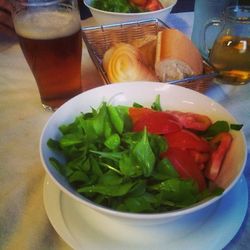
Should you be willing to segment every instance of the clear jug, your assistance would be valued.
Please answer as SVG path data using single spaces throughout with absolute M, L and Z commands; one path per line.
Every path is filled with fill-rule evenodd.
M 218 18 L 227 6 L 234 5 L 238 3 L 238 1 L 236 0 L 195 0 L 194 13 L 194 20 L 192 34 L 192 40 L 197 47 L 200 51 L 202 55 L 205 59 L 208 57 L 208 53 L 202 46 L 202 34 L 203 34 L 206 23 L 212 18 Z M 212 29 L 207 31 L 207 38 L 208 36 L 207 45 L 210 49 L 211 48 L 218 32 L 214 29 Z
M 211 20 L 211 22 L 207 24 L 207 27 L 204 32 L 211 26 L 216 26 L 222 28 L 218 35 L 212 47 L 211 51 L 209 55 L 209 62 L 215 69 L 219 73 L 219 77 L 217 79 L 218 82 L 237 85 L 244 84 L 250 81 L 250 6 L 235 6 L 229 7 L 225 10 L 222 20 Z

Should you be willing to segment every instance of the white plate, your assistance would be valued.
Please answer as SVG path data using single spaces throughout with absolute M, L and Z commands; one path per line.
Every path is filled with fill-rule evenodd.
M 110 250 L 128 250 L 141 250 L 139 249 L 148 250 L 169 249 L 173 250 L 182 249 L 190 249 L 194 250 L 207 249 L 216 250 L 221 249 L 229 243 L 239 229 L 244 219 L 247 210 L 248 198 L 248 193 L 246 181 L 243 175 L 234 187 L 223 197 L 215 204 L 192 214 L 168 223 L 154 226 L 135 226 L 112 220 L 108 217 L 95 211 L 91 210 L 63 193 L 57 187 L 50 179 L 50 177 L 46 176 L 44 186 L 44 202 L 46 211 L 50 221 L 57 232 L 73 249 Z

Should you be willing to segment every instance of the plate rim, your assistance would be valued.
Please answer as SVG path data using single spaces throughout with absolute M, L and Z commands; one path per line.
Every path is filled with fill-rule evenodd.
M 80 249 L 79 243 L 75 240 L 73 235 L 71 235 L 70 230 L 67 226 L 63 218 L 63 213 L 61 205 L 62 196 L 66 196 L 53 182 L 50 176 L 46 174 L 44 180 L 43 192 L 43 196 L 44 206 L 48 217 L 51 224 L 55 230 L 62 239 L 67 244 L 74 249 Z M 223 205 L 223 202 L 229 201 L 229 193 L 236 192 L 238 188 L 244 189 L 244 195 L 241 196 L 241 199 L 245 202 L 238 202 L 232 203 L 235 204 L 233 210 L 241 209 L 241 213 L 238 213 L 240 217 L 237 221 L 236 226 L 234 222 L 234 229 L 230 230 L 231 234 L 229 233 L 224 233 L 224 237 L 219 237 L 221 241 L 213 239 L 215 245 L 213 249 L 223 248 L 232 240 L 239 230 L 245 218 L 247 210 L 248 198 L 248 194 L 247 183 L 244 175 L 242 174 L 235 186 L 231 190 L 227 195 L 223 197 L 219 200 L 218 207 Z M 210 220 L 204 224 L 211 224 Z M 217 209 L 216 209 L 211 213 L 216 213 Z M 49 202 L 52 200 L 53 204 Z M 57 213 L 59 209 L 60 213 Z M 60 227 L 62 224 L 63 228 Z M 214 216 L 213 214 L 210 216 Z

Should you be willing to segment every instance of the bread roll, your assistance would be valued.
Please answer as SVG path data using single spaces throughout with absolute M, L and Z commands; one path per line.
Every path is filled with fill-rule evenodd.
M 175 29 L 166 29 L 158 33 L 157 38 L 156 52 L 155 65 L 155 71 L 160 81 L 164 82 L 174 80 L 182 79 L 189 76 L 194 75 L 201 74 L 203 70 L 202 58 L 198 50 L 195 46 L 190 39 L 181 32 Z
M 156 46 L 157 41 L 157 37 L 158 36 L 149 34 L 142 38 L 137 39 L 131 42 L 132 45 L 139 49 L 143 56 L 146 64 L 153 69 L 154 69 L 155 65 Z
M 126 43 L 118 43 L 105 52 L 103 60 L 103 66 L 106 73 L 111 83 L 119 82 L 134 81 L 157 81 L 154 71 L 150 69 L 143 60 L 143 56 L 139 50 L 130 44 Z

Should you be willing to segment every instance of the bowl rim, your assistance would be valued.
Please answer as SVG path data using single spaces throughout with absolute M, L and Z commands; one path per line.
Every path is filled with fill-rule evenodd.
M 84 3 L 89 9 L 99 13 L 114 16 L 121 16 L 126 17 L 133 16 L 131 17 L 138 16 L 144 16 L 163 12 L 170 9 L 170 10 L 176 5 L 177 1 L 178 0 L 173 0 L 173 3 L 170 5 L 159 10 L 154 11 L 150 11 L 137 13 L 130 13 L 114 12 L 102 10 L 92 7 L 91 5 L 86 2 L 86 0 L 83 0 Z
M 157 82 L 148 82 L 144 81 L 143 83 L 139 82 L 128 82 L 112 84 L 104 85 L 82 92 L 65 103 L 54 112 L 47 121 L 42 130 L 39 143 L 39 152 L 41 161 L 46 173 L 50 176 L 53 181 L 60 187 L 60 190 L 67 194 L 75 200 L 79 201 L 80 203 L 92 208 L 96 211 L 105 214 L 125 219 L 132 219 L 149 221 L 150 220 L 155 220 L 164 219 L 181 216 L 193 213 L 199 210 L 209 206 L 214 203 L 220 199 L 234 187 L 237 182 L 240 178 L 244 170 L 246 165 L 247 155 L 247 147 L 245 135 L 243 131 L 239 131 L 241 135 L 243 144 L 244 152 L 244 157 L 242 160 L 242 166 L 240 170 L 235 178 L 225 190 L 222 195 L 216 196 L 207 200 L 202 201 L 194 204 L 192 206 L 176 210 L 163 212 L 159 213 L 143 213 L 125 212 L 119 211 L 97 204 L 81 195 L 77 195 L 70 191 L 57 180 L 51 172 L 46 164 L 44 155 L 43 154 L 44 136 L 49 124 L 54 120 L 58 112 L 64 109 L 64 107 L 68 105 L 68 103 L 73 103 L 76 98 L 79 98 L 87 93 L 94 91 L 100 90 L 103 88 L 121 85 L 121 86 L 134 85 L 142 86 L 142 84 L 149 84 L 160 87 L 166 85 L 165 83 Z M 174 88 L 176 90 L 180 89 L 184 89 L 188 92 L 201 96 L 212 103 L 217 105 L 226 113 L 236 122 L 237 122 L 236 118 L 225 108 L 218 102 L 208 96 L 194 90 L 186 88 L 181 86 L 175 85 L 169 85 L 170 88 Z

